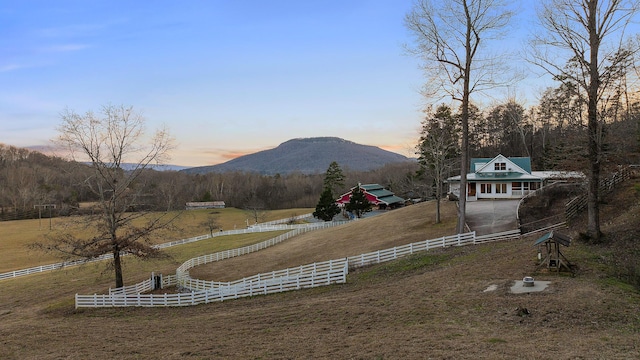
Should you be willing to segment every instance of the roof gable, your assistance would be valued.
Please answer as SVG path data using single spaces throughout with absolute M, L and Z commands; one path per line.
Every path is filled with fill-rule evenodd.
M 481 175 L 492 175 L 514 173 L 531 174 L 531 167 L 530 158 L 524 157 L 508 158 L 500 154 L 492 159 L 480 158 L 471 159 L 471 172 Z

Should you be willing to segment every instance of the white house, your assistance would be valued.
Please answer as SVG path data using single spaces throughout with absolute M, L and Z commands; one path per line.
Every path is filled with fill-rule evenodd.
M 512 157 L 508 158 L 502 155 L 499 155 L 494 158 L 472 158 L 470 162 L 470 173 L 467 174 L 467 200 L 472 201 L 485 198 L 494 199 L 518 199 L 542 187 L 545 180 L 553 175 L 559 174 L 559 172 L 532 172 L 530 158 L 526 157 Z M 446 179 L 449 186 L 449 192 L 459 197 L 460 195 L 460 175 Z

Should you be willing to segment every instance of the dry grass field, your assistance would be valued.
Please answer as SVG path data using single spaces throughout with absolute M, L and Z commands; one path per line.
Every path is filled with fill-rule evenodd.
M 62 261 L 54 255 L 31 249 L 27 245 L 37 242 L 46 242 L 48 236 L 65 231 L 85 231 L 86 218 L 81 217 L 61 218 L 41 219 L 0 222 L 0 273 L 59 262 Z M 250 212 L 232 208 L 224 209 L 194 210 L 168 213 L 168 217 L 177 217 L 175 223 L 179 229 L 173 231 L 158 234 L 154 242 L 156 244 L 205 234 L 210 230 L 202 223 L 210 216 L 216 217 L 223 230 L 241 229 L 246 228 L 246 222 L 253 223 Z M 289 218 L 296 215 L 301 215 L 313 212 L 313 209 L 286 209 L 265 212 L 267 221 Z
M 346 284 L 183 308 L 127 308 L 74 310 L 73 293 L 105 292 L 111 281 L 110 272 L 101 276 L 102 267 L 95 264 L 0 282 L 0 359 L 420 359 L 636 359 L 640 357 L 640 296 L 635 290 L 608 277 L 589 246 L 575 243 L 564 254 L 579 267 L 574 276 L 542 272 L 536 273 L 536 249 L 531 246 L 534 239 L 530 239 L 442 249 L 382 265 L 363 268 L 351 273 Z M 257 272 L 384 248 L 452 233 L 456 215 L 453 203 L 445 203 L 445 224 L 434 226 L 433 204 L 423 203 L 355 222 L 349 225 L 304 235 L 247 257 L 227 260 L 195 270 L 201 275 L 216 278 L 252 275 Z M 225 245 L 220 237 L 216 242 L 202 242 L 172 249 L 175 263 L 192 256 L 217 251 Z M 513 281 L 532 274 L 536 279 L 552 281 L 549 288 L 541 293 L 513 294 L 508 291 Z M 128 260 L 125 276 L 135 268 L 139 279 L 147 278 L 149 271 L 158 270 L 169 273 L 172 265 L 166 261 L 145 263 Z M 485 291 L 490 285 L 497 285 L 497 290 Z M 529 315 L 521 315 L 524 307 Z

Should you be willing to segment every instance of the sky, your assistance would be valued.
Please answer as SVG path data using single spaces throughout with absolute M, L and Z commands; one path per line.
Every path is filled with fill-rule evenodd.
M 425 103 L 419 91 L 425 79 L 417 58 L 408 55 L 404 45 L 411 43 L 411 37 L 402 20 L 411 7 L 413 0 L 335 0 L 313 1 L 287 0 L 133 1 L 5 0 L 0 3 L 0 143 L 22 147 L 48 146 L 57 133 L 61 113 L 66 109 L 81 113 L 100 110 L 103 105 L 130 105 L 145 116 L 150 131 L 165 125 L 177 141 L 169 163 L 184 166 L 203 166 L 221 163 L 242 155 L 272 148 L 290 139 L 324 136 L 334 136 L 411 156 L 418 141 L 422 109 Z M 515 20 L 513 34 L 522 34 L 532 14 L 527 1 Z M 517 35 L 502 45 L 514 47 L 523 39 Z

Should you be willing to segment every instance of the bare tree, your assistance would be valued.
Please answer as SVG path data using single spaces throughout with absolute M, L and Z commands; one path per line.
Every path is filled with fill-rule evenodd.
M 137 181 L 142 173 L 150 164 L 163 162 L 172 148 L 172 138 L 166 129 L 157 130 L 151 138 L 145 138 L 145 119 L 131 107 L 107 105 L 102 108 L 100 114 L 89 112 L 82 115 L 67 109 L 61 115 L 61 124 L 58 129 L 59 135 L 56 142 L 68 150 L 73 160 L 88 163 L 92 170 L 92 175 L 83 182 L 98 199 L 100 213 L 90 221 L 97 228 L 93 235 L 62 234 L 54 238 L 51 245 L 40 246 L 69 256 L 91 259 L 107 254 L 113 254 L 112 264 L 115 272 L 115 286 L 120 287 L 124 286 L 121 258 L 122 254 L 130 254 L 143 258 L 158 255 L 158 251 L 150 245 L 149 240 L 151 234 L 162 228 L 166 228 L 172 220 L 165 212 L 139 219 L 147 214 L 134 210 L 141 207 L 145 197 L 142 186 L 138 186 Z
M 214 230 L 220 229 L 220 231 L 222 231 L 222 227 L 220 223 L 219 218 L 217 214 L 219 212 L 210 212 L 206 217 L 201 223 L 202 226 L 206 227 L 209 231 L 211 237 L 213 237 Z
M 437 96 L 448 96 L 461 103 L 461 126 L 462 130 L 461 151 L 461 194 L 459 202 L 459 218 L 457 230 L 460 234 L 464 231 L 465 221 L 467 182 L 466 177 L 469 159 L 469 114 L 470 96 L 473 92 L 495 87 L 504 82 L 502 75 L 506 74 L 503 61 L 498 61 L 495 51 L 490 53 L 482 51 L 488 40 L 501 36 L 512 15 L 502 0 L 418 0 L 411 12 L 405 17 L 405 24 L 414 35 L 416 45 L 413 52 L 423 60 L 428 78 L 425 94 L 430 97 Z
M 596 241 L 601 237 L 599 214 L 599 187 L 602 156 L 602 128 L 604 124 L 599 113 L 599 107 L 605 97 L 605 93 L 610 90 L 617 78 L 610 73 L 629 60 L 638 51 L 637 44 L 633 45 L 624 41 L 626 27 L 640 8 L 640 4 L 635 0 L 546 0 L 539 11 L 539 19 L 546 32 L 534 36 L 532 40 L 533 51 L 529 60 L 560 81 L 579 85 L 577 90 L 586 93 L 587 105 L 587 156 L 589 164 L 588 189 L 588 223 L 587 236 Z M 572 67 L 564 66 L 571 62 Z

